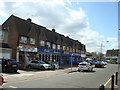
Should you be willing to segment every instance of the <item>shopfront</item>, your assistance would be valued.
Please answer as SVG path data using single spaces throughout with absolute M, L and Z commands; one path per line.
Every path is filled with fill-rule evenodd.
M 39 60 L 53 62 L 60 62 L 61 58 L 61 51 L 59 50 L 55 50 L 42 48 L 39 48 L 38 51 L 39 56 Z
M 25 46 L 18 46 L 17 49 L 17 60 L 20 64 L 21 66 L 20 67 L 21 69 L 25 69 L 27 65 L 31 60 L 35 60 L 38 59 L 37 48 L 33 47 L 35 46 L 26 45 L 28 46 L 23 45 Z
M 81 54 L 77 53 L 70 53 L 70 57 L 69 62 L 70 64 L 71 62 L 72 61 L 73 64 L 78 64 L 81 59 Z M 72 60 L 71 60 L 71 59 L 72 59 Z

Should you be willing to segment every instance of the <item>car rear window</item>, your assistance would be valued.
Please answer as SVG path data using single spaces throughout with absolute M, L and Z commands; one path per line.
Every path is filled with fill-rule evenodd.
M 16 60 L 10 60 L 8 61 L 12 64 L 17 64 Z
M 86 64 L 85 64 L 81 64 L 79 65 L 86 66 Z

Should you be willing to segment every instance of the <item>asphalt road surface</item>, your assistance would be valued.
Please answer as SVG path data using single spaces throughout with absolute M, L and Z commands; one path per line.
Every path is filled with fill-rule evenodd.
M 7 83 L 2 87 L 7 88 L 97 88 L 101 85 L 99 84 L 104 84 L 108 81 L 112 74 L 113 75 L 117 70 L 118 72 L 118 65 L 116 64 L 109 64 L 104 68 L 94 68 L 94 71 L 92 72 L 79 72 L 67 73 L 59 75 L 43 78 L 39 78 L 37 79 L 18 82 L 12 83 Z

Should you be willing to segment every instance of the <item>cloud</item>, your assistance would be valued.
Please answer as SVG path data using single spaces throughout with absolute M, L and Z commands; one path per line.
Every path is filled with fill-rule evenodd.
M 104 38 L 104 36 L 93 30 L 91 30 L 90 25 L 88 18 L 86 14 L 82 8 L 78 8 L 77 10 L 70 8 L 67 7 L 67 5 L 71 5 L 71 1 L 69 0 L 33 0 L 27 1 L 29 0 L 21 0 L 17 1 L 12 0 L 15 2 L 0 2 L 0 18 L 7 18 L 12 14 L 13 14 L 20 17 L 25 19 L 30 18 L 33 20 L 31 21 L 40 25 L 42 25 L 49 29 L 51 29 L 54 27 L 56 30 L 56 32 L 63 34 L 81 42 L 86 45 L 87 49 L 87 51 L 96 51 L 98 52 L 100 47 L 100 43 L 99 39 Z M 116 45 L 112 44 L 114 45 L 110 47 L 114 47 Z

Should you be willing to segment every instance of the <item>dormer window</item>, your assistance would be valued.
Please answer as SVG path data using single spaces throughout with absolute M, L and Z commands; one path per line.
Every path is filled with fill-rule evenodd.
M 54 43 L 52 46 L 53 49 L 56 49 L 56 45 Z
M 50 49 L 51 45 L 50 42 L 46 42 L 47 47 L 49 47 Z
M 19 42 L 22 43 L 27 43 L 27 37 L 23 36 L 21 36 Z
M 66 50 L 66 46 L 63 46 L 63 50 Z
M 45 46 L 45 41 L 41 40 L 40 42 L 40 46 Z
M 35 44 L 35 39 L 34 38 L 30 38 L 30 44 L 34 44 L 33 45 Z
M 57 45 L 57 49 L 60 50 L 60 45 Z

